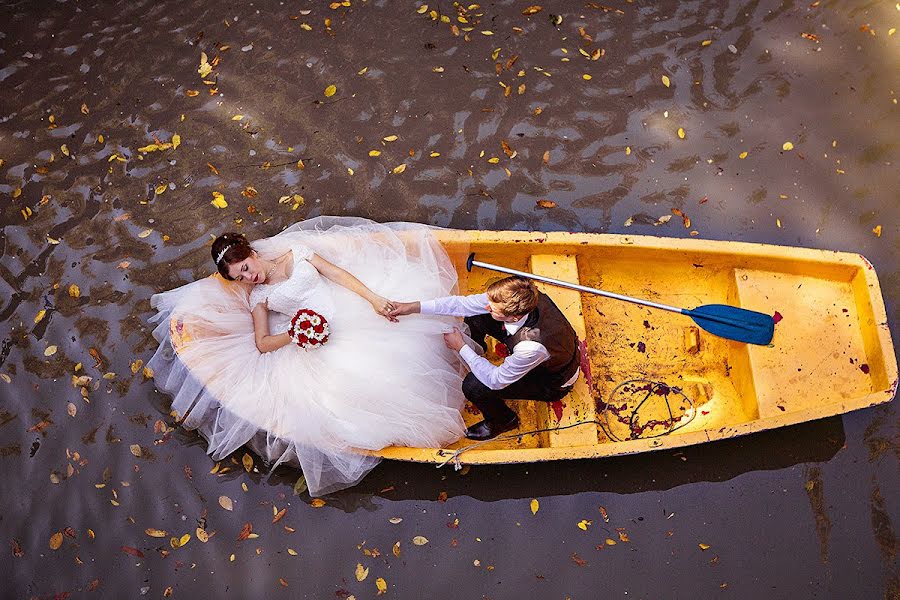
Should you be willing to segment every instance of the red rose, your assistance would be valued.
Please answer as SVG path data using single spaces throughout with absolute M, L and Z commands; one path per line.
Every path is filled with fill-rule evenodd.
M 302 334 L 301 333 L 298 337 L 298 339 L 299 343 L 304 344 L 308 343 L 309 339 L 306 335 Z
M 324 329 L 324 326 L 320 324 L 315 326 L 314 325 L 313 330 L 317 333 L 319 334 L 323 333 Z
M 510 353 L 508 347 L 502 342 L 498 342 L 495 346 L 495 353 L 498 357 L 503 358 L 508 357 Z
M 310 328 L 311 324 L 309 320 L 305 320 L 300 322 L 299 327 L 302 329 L 306 329 Z
M 309 342 L 310 345 L 316 345 L 318 342 L 319 341 L 314 338 L 312 339 L 310 339 Z

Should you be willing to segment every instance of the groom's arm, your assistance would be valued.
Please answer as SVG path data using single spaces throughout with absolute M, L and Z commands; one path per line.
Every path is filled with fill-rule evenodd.
M 397 308 L 393 311 L 392 316 L 398 316 L 419 313 L 437 315 L 462 316 L 462 317 L 488 313 L 488 299 L 486 293 L 466 296 L 449 296 L 428 300 L 404 303 L 398 302 L 393 303 Z

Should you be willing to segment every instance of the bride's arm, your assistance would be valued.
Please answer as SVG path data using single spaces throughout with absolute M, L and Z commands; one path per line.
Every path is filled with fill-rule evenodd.
M 265 303 L 258 303 L 251 312 L 253 320 L 256 346 L 261 353 L 271 352 L 289 344 L 292 342 L 290 336 L 287 332 L 270 336 L 268 322 L 268 310 Z
M 314 253 L 308 260 L 324 277 L 354 292 L 369 302 L 377 313 L 392 321 L 397 322 L 396 318 L 390 314 L 394 309 L 394 304 L 388 300 L 376 294 L 350 273 Z

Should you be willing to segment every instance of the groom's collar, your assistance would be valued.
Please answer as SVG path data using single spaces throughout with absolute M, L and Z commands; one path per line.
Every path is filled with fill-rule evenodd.
M 527 314 L 518 320 L 513 322 L 507 322 L 503 324 L 504 327 L 509 335 L 513 335 L 528 321 L 529 317 L 534 314 L 534 310 L 533 312 Z

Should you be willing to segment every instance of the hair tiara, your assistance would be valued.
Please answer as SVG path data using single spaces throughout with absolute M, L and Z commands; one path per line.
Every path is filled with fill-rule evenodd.
M 227 244 L 218 255 L 216 258 L 215 263 L 217 265 L 219 264 L 226 253 L 231 247 L 235 245 L 236 244 Z

